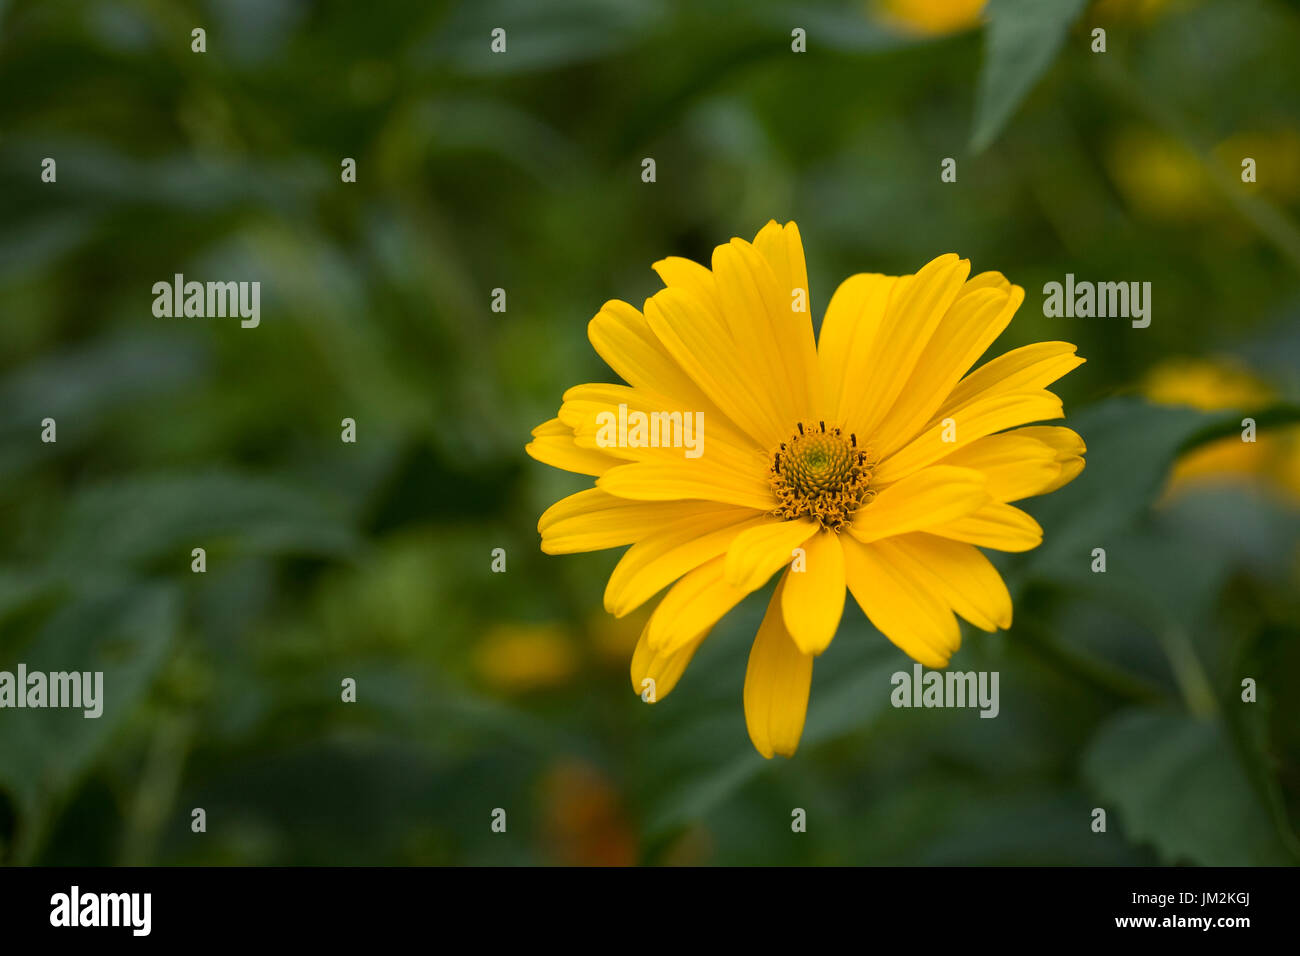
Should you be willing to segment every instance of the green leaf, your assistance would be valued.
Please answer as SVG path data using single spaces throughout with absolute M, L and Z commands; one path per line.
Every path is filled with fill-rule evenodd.
M 1070 27 L 1086 6 L 1086 0 L 991 0 L 987 12 L 988 19 L 986 51 L 979 82 L 971 147 L 977 153 L 992 143 L 1017 107 L 1053 61 Z
M 1189 863 L 1216 866 L 1274 865 L 1292 863 L 1220 722 L 1182 715 L 1136 710 L 1121 714 L 1102 728 L 1084 757 L 1084 776 L 1104 802 L 1103 807 L 1117 816 L 1127 835 L 1133 840 L 1152 844 L 1167 864 Z
M 177 336 L 111 336 L 28 363 L 0 380 L 0 475 L 11 475 L 37 461 L 69 449 L 75 450 L 94 436 L 101 422 L 123 409 L 176 392 L 205 374 L 205 356 L 195 344 Z M 48 417 L 58 422 L 58 444 L 44 444 L 39 440 L 42 420 Z
M 69 508 L 55 550 L 56 563 L 71 569 L 101 569 L 171 557 L 179 568 L 188 569 L 192 547 L 212 548 L 230 546 L 245 554 L 300 554 L 333 557 L 344 557 L 357 547 L 357 540 L 344 507 L 299 486 L 267 479 L 220 472 L 211 474 L 142 477 L 105 482 L 78 494 Z
M 103 672 L 101 716 L 87 718 L 83 709 L 5 709 L 0 717 L 0 792 L 12 796 L 18 816 L 16 859 L 23 860 L 35 850 L 45 826 L 81 775 L 113 738 L 115 730 L 131 715 L 162 663 L 179 624 L 179 599 L 174 588 L 154 586 L 87 596 L 61 608 L 50 617 L 32 642 L 15 654 L 6 652 L 0 668 L 14 674 L 19 662 L 30 672 Z

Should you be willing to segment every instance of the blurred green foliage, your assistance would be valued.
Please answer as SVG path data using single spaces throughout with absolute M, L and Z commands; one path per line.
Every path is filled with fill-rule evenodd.
M 1300 662 L 1296 503 L 1254 482 L 1199 488 L 1153 509 L 1177 454 L 1238 429 L 1242 411 L 1283 428 L 1300 397 L 1300 97 L 1300 14 L 1271 0 L 1144 3 L 993 4 L 991 28 L 920 38 L 882 22 L 869 3 L 585 0 L 354 4 L 292 0 L 13 0 L 0 14 L 0 667 L 104 669 L 109 700 L 99 721 L 57 711 L 0 711 L 0 860 L 21 863 L 1048 863 L 1296 863 L 1300 796 Z M 1027 303 L 994 352 L 1045 338 L 1074 341 L 1090 362 L 1060 385 L 1070 420 L 1089 442 L 1088 468 L 1076 483 L 1031 507 L 1048 532 L 1042 549 L 1001 561 L 1017 603 L 1010 633 L 969 633 L 953 667 L 1001 671 L 1001 716 L 889 708 L 889 675 L 911 665 L 850 606 L 838 639 L 817 664 L 807 730 L 797 759 L 767 763 L 752 751 L 740 707 L 745 658 L 766 598 L 756 594 L 716 630 L 671 698 L 647 708 L 631 693 L 626 667 L 639 625 L 605 619 L 600 595 L 616 554 L 546 557 L 537 550 L 536 516 L 583 481 L 527 460 L 521 447 L 571 384 L 612 378 L 585 342 L 585 323 L 609 297 L 638 303 L 657 288 L 648 264 L 669 253 L 707 260 L 713 244 L 754 233 L 769 218 L 798 220 L 808 252 L 814 315 L 853 271 L 909 272 L 951 250 L 1026 287 Z M 1145 373 L 1173 355 L 1232 356 L 1274 387 L 1279 407 L 1211 413 L 1153 406 L 1136 396 Z M 1153 324 L 1042 317 L 1039 289 L 1064 276 L 1154 283 Z M 262 323 L 153 317 L 151 286 L 174 275 L 262 282 Z M 1258 185 L 1240 184 L 1235 142 L 1261 143 Z M 508 29 L 508 54 L 489 53 L 491 28 Z M 342 418 L 357 419 L 359 443 L 339 442 Z M 941 158 L 958 159 L 958 182 L 940 183 Z M 1093 27 L 1108 29 L 1108 53 L 1089 52 Z M 190 573 L 191 548 L 207 548 L 207 573 Z M 793 807 L 808 810 L 808 833 L 789 832 Z M 1108 549 L 1107 574 L 1089 571 L 1093 547 Z M 1090 832 L 1092 807 L 1108 809 L 1107 833 Z M 57 444 L 38 440 L 44 417 L 58 420 Z M 40 182 L 42 158 L 57 159 L 58 183 Z M 358 703 L 340 703 L 342 678 L 357 680 Z M 1241 703 L 1242 678 L 1258 680 L 1258 703 Z M 357 159 L 357 183 L 340 183 L 342 158 Z M 207 53 L 190 52 L 190 30 L 207 29 Z M 808 53 L 790 52 L 794 26 L 807 29 Z M 640 182 L 644 156 L 656 157 L 658 182 Z M 193 807 L 207 810 L 207 833 L 190 832 Z M 496 807 L 508 811 L 507 835 L 489 830 Z M 508 552 L 507 574 L 489 572 L 496 547 Z M 496 287 L 508 290 L 508 312 L 489 311 Z

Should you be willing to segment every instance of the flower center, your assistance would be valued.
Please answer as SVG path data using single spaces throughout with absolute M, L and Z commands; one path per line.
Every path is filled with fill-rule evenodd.
M 774 451 L 769 478 L 780 503 L 773 513 L 788 520 L 809 516 L 827 529 L 838 532 L 860 506 L 875 493 L 868 489 L 873 461 L 867 449 L 861 446 L 855 434 L 844 435 L 842 429 L 833 427 L 828 430 L 824 421 L 797 423 L 797 432 Z

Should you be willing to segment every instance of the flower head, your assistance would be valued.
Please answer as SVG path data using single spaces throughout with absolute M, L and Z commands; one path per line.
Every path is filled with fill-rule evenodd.
M 907 32 L 928 36 L 941 36 L 973 28 L 981 22 L 986 0 L 875 0 L 874 7 L 878 18 Z
M 1180 456 L 1172 469 L 1163 498 L 1168 503 L 1191 489 L 1210 484 L 1257 483 L 1280 490 L 1291 507 L 1300 502 L 1300 425 L 1272 427 L 1252 441 L 1243 441 L 1239 435 L 1228 436 L 1198 447 Z M 1207 412 L 1235 409 L 1247 413 L 1278 399 L 1273 389 L 1248 369 L 1230 359 L 1182 358 L 1166 359 L 1149 372 L 1140 387 L 1149 400 L 1159 405 L 1188 406 Z
M 555 554 L 628 546 L 605 588 L 605 609 L 621 617 L 667 589 L 647 621 L 632 659 L 632 687 L 650 703 L 670 693 L 699 646 L 726 612 L 780 573 L 750 655 L 743 696 L 747 724 L 754 746 L 765 756 L 794 754 L 804 726 L 813 661 L 832 643 L 849 591 L 877 629 L 924 666 L 945 667 L 961 641 L 956 614 L 988 632 L 1011 625 L 1012 603 L 1001 577 L 979 548 L 1024 552 L 1042 542 L 1041 527 L 1010 502 L 1053 491 L 1082 471 L 1084 444 L 1069 428 L 1028 424 L 1063 417 L 1061 401 L 1045 388 L 1084 361 L 1067 342 L 1047 342 L 1017 348 L 966 374 L 1009 323 L 1025 293 L 996 272 L 969 276 L 970 263 L 949 253 L 907 276 L 857 274 L 839 285 L 814 340 L 803 247 L 796 225 L 769 222 L 751 243 L 738 238 L 715 249 L 710 268 L 676 257 L 653 265 L 666 286 L 638 309 L 617 299 L 606 304 L 588 326 L 591 345 L 627 384 L 582 384 L 567 391 L 557 417 L 537 427 L 526 451 L 541 462 L 596 478 L 595 486 L 556 502 L 539 520 L 543 551 Z M 702 425 L 695 457 L 677 439 L 692 420 Z

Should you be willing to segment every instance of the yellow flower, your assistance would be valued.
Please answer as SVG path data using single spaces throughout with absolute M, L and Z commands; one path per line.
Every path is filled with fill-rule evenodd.
M 1230 436 L 1208 443 L 1181 456 L 1172 469 L 1164 497 L 1168 501 L 1196 485 L 1239 481 L 1256 482 L 1261 480 L 1282 490 L 1294 501 L 1300 500 L 1300 425 L 1276 427 L 1258 434 L 1252 443 Z M 1250 413 L 1275 399 L 1274 391 L 1249 371 L 1229 361 L 1188 358 L 1166 360 L 1151 371 L 1142 384 L 1142 392 L 1155 404 L 1192 407 L 1206 412 L 1232 410 Z
M 496 624 L 479 644 L 474 657 L 474 668 L 485 683 L 504 693 L 519 693 L 563 685 L 573 677 L 578 665 L 578 655 L 566 632 L 554 624 Z
M 1214 150 L 1215 158 L 1235 181 L 1242 173 L 1242 160 L 1248 157 L 1256 161 L 1257 188 L 1284 202 L 1294 201 L 1300 194 L 1300 134 L 1292 129 L 1275 129 L 1242 131 L 1219 143 Z
M 875 7 L 879 18 L 909 32 L 930 36 L 939 36 L 966 30 L 979 24 L 987 0 L 875 0 Z
M 1205 217 L 1213 211 L 1217 201 L 1211 181 L 1194 153 L 1178 142 L 1150 129 L 1133 127 L 1123 130 L 1114 137 L 1106 151 L 1104 160 L 1113 180 L 1131 208 L 1141 215 L 1154 220 L 1176 223 L 1191 222 Z
M 1011 599 L 997 571 L 977 547 L 1023 552 L 1041 543 L 1040 525 L 1010 502 L 1055 490 L 1083 470 L 1082 439 L 1064 426 L 1016 427 L 1062 417 L 1062 403 L 1045 387 L 1083 362 L 1069 343 L 1049 342 L 1020 347 L 965 374 L 1009 323 L 1025 292 L 995 272 L 969 277 L 970 262 L 944 254 L 911 276 L 854 275 L 836 290 L 814 342 L 803 248 L 796 225 L 769 222 L 751 243 L 738 238 L 715 249 L 711 269 L 677 257 L 653 265 L 666 286 L 638 309 L 622 301 L 609 301 L 588 325 L 590 343 L 626 384 L 582 384 L 567 391 L 557 417 L 535 428 L 527 452 L 541 462 L 596 478 L 595 486 L 556 502 L 539 520 L 543 551 L 554 554 L 631 546 L 612 573 L 605 592 L 605 609 L 620 618 L 668 588 L 646 623 L 632 659 L 632 687 L 648 701 L 664 699 L 719 619 L 783 568 L 750 654 L 743 703 L 751 740 L 763 756 L 794 754 L 803 729 L 814 658 L 829 646 L 843 614 L 846 586 L 876 628 L 924 666 L 945 667 L 961 641 L 955 613 L 986 631 L 1011 625 Z M 626 422 L 652 415 L 663 427 L 656 443 Z M 702 415 L 702 440 L 693 452 L 683 425 Z

